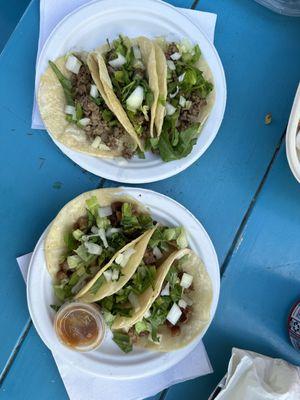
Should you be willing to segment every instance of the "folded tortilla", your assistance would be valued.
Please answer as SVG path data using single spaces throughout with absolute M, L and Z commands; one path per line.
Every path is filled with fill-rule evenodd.
M 180 325 L 180 334 L 176 336 L 172 336 L 170 329 L 164 326 L 158 328 L 158 332 L 161 336 L 160 343 L 155 343 L 144 337 L 138 337 L 138 341 L 135 345 L 156 351 L 167 352 L 179 349 L 184 347 L 196 339 L 207 326 L 210 320 L 210 312 L 213 295 L 212 288 L 212 284 L 209 276 L 203 263 L 193 251 L 189 249 L 182 249 L 171 254 L 165 262 L 159 269 L 156 280 L 154 292 L 152 293 L 148 292 L 148 297 L 145 301 L 145 305 L 142 316 L 150 309 L 153 303 L 160 294 L 166 277 L 171 267 L 176 260 L 182 259 L 181 269 L 185 272 L 193 276 L 193 290 L 189 290 L 189 298 L 193 301 L 192 308 L 192 312 L 187 322 Z
M 167 88 L 167 62 L 164 51 L 168 43 L 160 38 L 155 41 L 155 48 L 156 64 L 158 81 L 159 91 L 159 96 L 162 100 L 166 100 L 168 95 Z M 199 131 L 202 129 L 203 125 L 206 121 L 210 113 L 215 101 L 215 88 L 214 87 L 206 99 L 207 103 L 201 110 L 195 122 L 199 122 L 200 126 Z M 199 70 L 203 72 L 204 78 L 210 82 L 214 81 L 212 72 L 209 66 L 203 56 L 203 54 L 195 65 Z M 157 110 L 155 120 L 155 125 L 158 138 L 161 133 L 163 125 L 165 114 L 165 108 L 161 103 Z
M 155 229 L 154 228 L 147 231 L 142 235 L 140 237 L 129 243 L 116 253 L 111 259 L 81 290 L 76 296 L 75 298 L 88 303 L 93 303 L 111 295 L 119 291 L 131 278 L 141 262 L 143 258 L 149 241 Z M 125 267 L 121 269 L 122 274 L 117 281 L 111 281 L 103 283 L 96 293 L 91 292 L 92 287 L 102 275 L 113 263 L 117 257 L 125 251 L 132 248 L 135 252 L 131 256 Z
M 123 202 L 129 202 L 136 205 L 138 211 L 145 214 L 149 214 L 148 210 L 140 203 L 133 198 L 127 195 L 121 189 L 99 189 L 87 192 L 80 195 L 65 205 L 55 218 L 51 225 L 45 241 L 44 249 L 47 269 L 54 282 L 56 281 L 56 275 L 59 269 L 60 260 L 63 258 L 67 251 L 67 247 L 64 241 L 64 236 L 72 230 L 74 224 L 80 216 L 86 215 L 86 200 L 94 196 L 96 196 L 101 207 L 109 206 L 114 202 L 120 201 Z M 136 242 L 148 232 L 146 232 L 137 239 Z
M 89 139 L 84 131 L 74 123 L 67 121 L 65 111 L 66 102 L 63 89 L 55 74 L 49 66 L 41 77 L 38 90 L 37 100 L 41 116 L 47 130 L 51 135 L 55 139 L 64 145 L 73 150 L 85 153 L 93 156 L 109 158 L 122 155 L 122 151 L 125 145 L 129 145 L 135 150 L 139 141 L 135 132 L 127 131 L 128 135 L 124 135 L 119 141 L 117 149 L 113 150 L 108 150 L 99 148 L 93 148 Z M 94 57 L 93 53 L 87 55 L 87 53 L 77 53 L 80 58 L 87 63 L 93 79 L 103 99 L 110 110 L 114 112 L 107 98 L 99 77 L 99 71 L 98 64 Z M 66 69 L 65 65 L 66 57 L 63 56 L 54 61 L 54 62 L 64 76 L 68 79 L 72 76 L 71 72 Z
M 156 63 L 155 50 L 153 42 L 149 39 L 145 37 L 139 37 L 135 39 L 130 39 L 131 45 L 138 45 L 140 49 L 143 63 L 145 65 L 149 82 L 149 86 L 152 91 L 154 98 L 150 112 L 150 137 L 154 137 L 154 125 L 159 96 L 159 90 Z M 100 78 L 106 98 L 107 98 L 111 108 L 122 125 L 130 135 L 137 135 L 134 128 L 125 111 L 120 101 L 114 91 L 113 87 L 103 55 L 109 50 L 109 45 L 104 45 L 94 53 L 94 57 L 97 58 L 99 67 L 99 74 Z M 142 151 L 144 148 L 142 141 L 138 140 L 138 144 Z

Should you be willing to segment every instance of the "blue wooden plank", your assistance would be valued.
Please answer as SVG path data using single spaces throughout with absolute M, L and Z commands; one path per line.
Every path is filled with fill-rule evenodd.
M 234 346 L 248 349 L 275 357 L 279 357 L 300 366 L 300 354 L 291 346 L 287 333 L 287 316 L 292 305 L 299 297 L 300 271 L 299 237 L 300 219 L 300 187 L 293 177 L 288 167 L 285 154 L 285 148 L 283 147 L 248 221 L 244 231 L 241 236 L 237 247 L 223 277 L 220 302 L 215 320 L 206 337 L 205 343 L 215 371 L 213 375 L 180 385 L 169 390 L 168 399 L 180 399 L 184 395 L 192 399 L 199 399 L 198 393 L 202 393 L 201 400 L 206 399 L 214 386 L 224 374 L 230 355 L 231 348 Z
M 4 367 L 28 318 L 24 284 L 15 260 L 17 256 L 32 250 L 39 236 L 59 209 L 70 199 L 81 192 L 98 186 L 100 181 L 98 177 L 85 173 L 64 156 L 53 144 L 47 134 L 41 131 L 34 131 L 30 130 L 33 93 L 35 63 L 38 29 L 38 2 L 35 2 L 29 9 L 1 55 L 0 62 L 0 84 L 1 90 L 0 99 L 1 119 L 0 123 L 1 135 L 0 157 L 2 161 L 0 172 L 1 190 L 0 195 L 1 203 L 0 216 L 3 235 L 0 245 L 0 251 L 2 256 L 1 269 L 0 297 L 5 304 L 0 315 L 0 326 L 7 326 L 0 330 L 0 374 Z
M 11 399 L 18 400 L 33 400 L 37 399 L 50 400 L 54 399 L 67 400 L 68 396 L 52 355 L 50 351 L 43 345 L 34 328 L 31 326 L 30 330 L 13 364 L 9 373 L 0 390 L 0 396 L 1 400 Z M 159 395 L 147 399 L 150 400 L 159 400 Z M 101 397 L 101 393 L 99 393 L 99 400 Z
M 10 35 L 23 13 L 29 2 L 29 0 L 11 0 L 9 3 L 5 0 L 0 0 L 0 24 L 1 28 L 0 37 L 0 53 Z

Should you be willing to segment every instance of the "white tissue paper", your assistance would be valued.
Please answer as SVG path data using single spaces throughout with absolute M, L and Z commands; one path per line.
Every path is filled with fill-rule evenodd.
M 212 395 L 209 399 L 220 400 L 300 400 L 300 367 L 292 365 L 281 359 L 274 359 L 254 352 L 233 348 L 226 376 L 219 386 L 223 388 L 217 396 Z

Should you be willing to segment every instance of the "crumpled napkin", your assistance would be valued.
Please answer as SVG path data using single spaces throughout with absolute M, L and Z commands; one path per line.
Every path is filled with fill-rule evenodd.
M 227 374 L 219 385 L 222 389 L 215 398 L 213 394 L 209 400 L 300 400 L 300 367 L 292 365 L 281 359 L 274 359 L 254 352 L 233 348 L 231 357 L 228 368 Z

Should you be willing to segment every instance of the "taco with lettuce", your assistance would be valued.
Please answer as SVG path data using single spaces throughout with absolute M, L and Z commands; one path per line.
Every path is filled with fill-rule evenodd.
M 157 351 L 167 352 L 179 349 L 191 343 L 207 326 L 210 320 L 210 311 L 212 300 L 212 285 L 208 274 L 202 261 L 189 249 L 186 248 L 172 252 L 168 257 L 156 270 L 155 282 L 152 290 L 147 290 L 143 298 L 144 306 L 137 319 L 132 320 L 131 327 L 119 325 L 124 329 L 118 329 L 114 331 L 113 339 L 124 352 L 130 352 L 134 345 Z
M 103 312 L 106 322 L 110 325 L 112 330 L 121 329 L 128 329 L 141 319 L 144 314 L 144 311 L 154 294 L 158 271 L 166 261 L 171 253 L 183 247 L 187 247 L 187 241 L 184 229 L 181 227 L 171 228 L 160 226 L 152 230 L 151 237 L 146 247 L 143 252 L 139 257 L 139 263 L 133 274 L 128 278 L 130 274 L 126 274 L 126 279 L 124 278 L 122 284 L 117 289 L 117 283 L 114 285 L 110 285 L 110 294 L 107 290 L 104 297 L 103 291 L 89 297 L 88 301 L 97 302 Z M 111 273 L 115 267 L 110 267 L 103 272 L 103 275 L 109 273 L 109 280 L 113 272 Z M 118 260 L 118 256 L 114 259 L 114 264 Z M 80 300 L 85 300 L 88 298 L 84 296 Z
M 126 130 L 115 116 L 113 109 L 108 102 L 99 77 L 98 63 L 93 54 L 81 53 L 71 53 L 54 61 L 49 61 L 49 66 L 41 78 L 37 96 L 40 113 L 47 130 L 57 140 L 71 149 L 100 157 L 107 157 L 122 156 L 129 159 L 141 143 L 134 130 Z
M 155 41 L 155 50 L 160 102 L 155 116 L 156 137 L 151 139 L 148 143 L 148 148 L 155 152 L 159 153 L 163 161 L 170 161 L 179 159 L 187 156 L 192 150 L 204 124 L 212 108 L 215 97 L 213 81 L 213 77 L 208 65 L 202 55 L 199 45 L 192 46 L 188 40 L 184 40 L 180 43 L 170 42 L 160 39 Z
M 67 204 L 59 213 L 51 225 L 45 241 L 45 257 L 48 270 L 52 278 L 55 295 L 61 304 L 83 295 L 90 288 L 89 282 L 110 268 L 111 274 L 109 278 L 107 273 L 102 276 L 108 279 L 101 282 L 97 279 L 97 285 L 92 285 L 92 293 L 96 294 L 101 285 L 105 286 L 106 281 L 112 286 L 116 286 L 118 291 L 121 282 L 129 280 L 142 259 L 148 243 L 156 227 L 156 223 L 145 208 L 134 199 L 115 189 L 100 189 L 82 194 Z M 107 294 L 112 293 L 108 289 Z
M 125 129 L 129 132 L 135 132 L 142 144 L 141 148 L 142 150 L 146 141 L 155 136 L 154 123 L 159 94 L 154 44 L 150 39 L 143 37 L 131 39 L 120 35 L 118 39 L 108 43 L 94 53 L 94 57 L 97 58 L 99 67 L 99 74 L 103 90 L 113 111 Z

